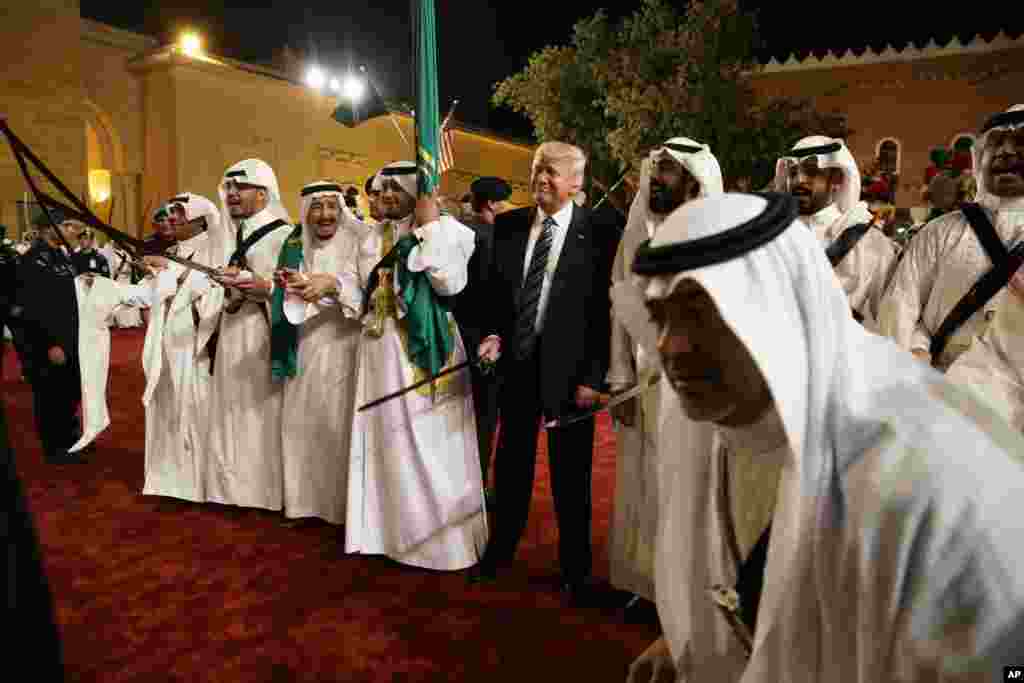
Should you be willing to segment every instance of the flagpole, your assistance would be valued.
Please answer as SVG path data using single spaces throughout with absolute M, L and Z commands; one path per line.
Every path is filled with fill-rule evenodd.
M 401 129 L 393 112 L 389 110 L 388 115 L 393 124 L 404 143 L 411 148 L 411 150 L 415 155 L 415 147 L 406 137 Z
M 414 58 L 416 78 L 416 111 L 415 119 L 418 192 L 421 196 L 434 194 L 438 188 L 438 164 L 440 135 L 438 104 L 436 35 L 436 18 L 433 0 L 412 0 L 415 47 Z

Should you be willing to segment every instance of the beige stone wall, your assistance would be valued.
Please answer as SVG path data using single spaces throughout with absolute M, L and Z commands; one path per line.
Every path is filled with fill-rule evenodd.
M 86 147 L 80 78 L 79 9 L 77 0 L 5 0 L 0 10 L 0 115 L 6 115 L 11 128 L 75 192 L 83 193 L 86 183 Z M 22 214 L 18 204 L 28 189 L 4 140 L 0 149 L 0 220 L 15 234 Z
M 913 61 L 822 69 L 797 70 L 762 74 L 755 79 L 755 88 L 763 95 L 813 97 L 821 110 L 846 114 L 849 127 L 854 131 L 847 142 L 859 163 L 868 163 L 876 157 L 878 146 L 884 138 L 895 138 L 900 144 L 900 183 L 896 204 L 907 207 L 921 204 L 920 191 L 931 148 L 941 145 L 949 146 L 958 133 L 976 131 L 989 115 L 1018 102 L 1024 64 L 1024 50 L 1014 49 L 985 54 L 961 55 Z
M 145 177 L 142 184 L 144 197 L 166 197 L 177 191 L 192 191 L 217 199 L 217 187 L 225 168 L 240 160 L 256 156 L 271 164 L 277 174 L 286 207 L 297 221 L 300 188 L 310 181 L 326 177 L 361 187 L 367 177 L 389 162 L 412 158 L 412 152 L 394 127 L 396 122 L 410 143 L 413 139 L 412 121 L 406 116 L 376 118 L 352 130 L 332 120 L 336 100 L 295 83 L 263 73 L 253 73 L 232 63 L 195 60 L 176 55 L 169 58 L 153 55 L 136 67 L 142 79 L 145 105 Z M 442 193 L 457 197 L 468 190 L 469 182 L 481 175 L 500 175 L 519 187 L 512 201 L 523 204 L 533 149 L 457 130 L 455 134 L 456 167 L 442 179 Z

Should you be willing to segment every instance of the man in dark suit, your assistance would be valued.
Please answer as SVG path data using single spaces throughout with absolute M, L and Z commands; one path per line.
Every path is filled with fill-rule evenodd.
M 492 299 L 487 282 L 493 260 L 494 221 L 500 209 L 500 203 L 511 197 L 512 189 L 506 180 L 494 177 L 483 177 L 474 181 L 471 186 L 473 217 L 462 221 L 476 233 L 476 247 L 468 265 L 470 281 L 460 294 L 454 312 L 465 345 L 469 353 L 475 353 L 484 335 L 491 331 L 483 328 L 487 321 L 480 318 Z M 498 383 L 495 377 L 485 375 L 475 365 L 472 369 L 472 386 L 483 481 L 486 487 L 498 414 Z M 496 498 L 492 488 L 486 488 L 487 499 L 493 507 Z
M 581 149 L 563 143 L 549 142 L 539 146 L 533 161 L 531 188 L 537 205 L 498 215 L 494 228 L 494 256 L 488 284 L 490 294 L 484 315 L 491 333 L 478 348 L 482 358 L 500 358 L 498 369 L 503 381 L 499 401 L 502 422 L 496 466 L 497 497 L 501 502 L 494 532 L 483 559 L 472 575 L 479 580 L 493 579 L 501 566 L 511 562 L 527 521 L 532 493 L 540 417 L 561 417 L 594 407 L 603 389 L 609 362 L 610 314 L 610 272 L 617 246 L 616 231 L 596 225 L 590 212 L 571 201 L 583 182 L 586 159 Z M 594 419 L 590 419 L 548 432 L 549 468 L 559 530 L 559 551 L 562 586 L 572 604 L 580 601 L 591 571 L 591 480 Z
M 81 396 L 81 385 L 78 355 L 78 310 L 75 282 L 77 271 L 64 243 L 73 244 L 77 236 L 75 224 L 56 215 L 59 211 L 50 211 L 57 228 L 50 227 L 44 217 L 38 218 L 40 237 L 19 261 L 14 306 L 26 340 L 27 354 L 30 358 L 28 378 L 33 390 L 33 409 L 36 427 L 47 461 L 57 464 L 82 462 L 82 456 L 69 454 L 66 450 L 82 436 L 76 413 Z

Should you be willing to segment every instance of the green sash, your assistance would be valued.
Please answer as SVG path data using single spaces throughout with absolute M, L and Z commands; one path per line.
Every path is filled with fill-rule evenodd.
M 413 364 L 431 376 L 435 375 L 444 367 L 454 348 L 454 342 L 450 330 L 448 316 L 455 302 L 455 297 L 444 297 L 436 294 L 425 271 L 411 272 L 407 267 L 408 254 L 420 242 L 412 233 L 399 239 L 394 249 L 397 280 L 406 309 L 405 319 L 408 336 L 408 351 Z
M 290 322 L 284 314 L 283 307 L 285 292 L 283 287 L 275 287 L 272 297 L 271 306 L 271 372 L 273 380 L 282 380 L 288 377 L 295 377 L 297 373 L 298 341 L 298 327 Z M 303 259 L 302 225 L 298 224 L 284 243 L 278 259 L 278 268 L 300 269 Z

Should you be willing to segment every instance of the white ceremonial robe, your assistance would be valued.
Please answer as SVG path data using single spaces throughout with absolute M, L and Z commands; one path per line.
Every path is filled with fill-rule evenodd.
M 269 300 L 260 302 L 247 301 L 236 313 L 227 312 L 227 300 L 221 314 L 209 404 L 209 419 L 204 461 L 206 468 L 204 485 L 208 502 L 280 510 L 283 503 L 281 424 L 282 387 L 271 380 Z M 294 226 L 285 224 L 266 235 L 249 250 L 246 257 L 251 270 L 256 277 L 272 280 L 281 248 Z M 265 210 L 247 219 L 243 239 L 274 219 L 269 211 Z M 228 253 L 235 249 L 235 223 L 227 226 Z
M 851 308 L 863 316 L 863 324 L 868 331 L 877 332 L 878 307 L 896 263 L 897 250 L 895 244 L 880 230 L 872 227 L 833 269 L 849 299 Z M 825 249 L 849 227 L 871 221 L 872 217 L 865 202 L 860 202 L 847 212 L 841 212 L 835 203 L 830 204 L 815 214 L 803 218 Z
M 110 324 L 112 315 L 118 306 L 148 307 L 153 299 L 151 289 L 144 285 L 125 285 L 96 274 L 90 287 L 86 284 L 82 275 L 75 278 L 75 285 L 78 313 L 78 351 L 81 381 L 82 437 L 67 450 L 74 453 L 86 447 L 110 425 L 110 417 L 106 399 L 106 392 L 109 374 L 110 348 Z
M 154 281 L 154 298 L 143 351 L 143 367 L 148 381 L 142 399 L 146 415 L 145 476 L 143 494 L 173 497 L 194 502 L 205 502 L 204 477 L 205 464 L 204 435 L 207 431 L 208 395 L 211 381 L 208 364 L 200 363 L 193 307 L 212 288 L 209 279 L 198 271 L 188 271 L 174 261 Z M 209 266 L 203 255 L 207 240 L 205 232 L 179 245 L 177 253 Z
M 450 374 L 437 382 L 437 399 L 432 401 L 428 386 L 354 415 L 346 516 L 346 552 L 385 555 L 401 563 L 436 570 L 458 570 L 477 564 L 487 543 L 487 524 L 469 371 Z M 376 337 L 364 330 L 360 341 L 356 401 L 358 406 L 420 380 L 422 372 L 413 367 L 406 351 L 400 297 L 395 291 L 397 311 L 384 318 L 382 336 Z M 473 232 L 446 215 L 429 226 L 429 237 L 409 254 L 409 269 L 427 272 L 434 290 L 442 296 L 455 295 L 465 287 L 468 278 L 467 265 L 474 248 Z M 365 290 L 370 273 L 399 237 L 410 230 L 408 221 L 397 224 L 388 222 L 375 226 L 362 245 L 358 267 L 358 279 Z M 455 349 L 446 367 L 466 361 L 466 350 L 450 313 Z M 376 313 L 372 309 L 366 320 L 372 322 Z
M 901 347 L 908 350 L 921 349 L 928 350 L 933 335 L 954 306 L 992 265 L 963 214 L 958 211 L 941 216 L 928 223 L 909 243 L 880 307 L 880 333 L 891 338 Z M 942 357 L 933 360 L 934 366 L 945 369 L 982 334 L 1007 292 L 1005 287 L 968 320 L 948 339 Z M 1024 237 L 1024 199 L 1000 202 L 997 210 L 987 212 L 995 230 L 1009 249 Z
M 317 517 L 333 524 L 343 524 L 345 519 L 355 392 L 358 346 L 362 327 L 357 320 L 362 308 L 362 292 L 355 278 L 339 282 L 339 297 L 306 304 L 299 332 L 297 377 L 285 379 L 282 415 L 282 430 L 285 515 L 290 518 Z M 304 243 L 304 272 L 339 275 L 341 270 L 355 272 L 362 235 L 356 233 L 344 222 L 332 240 L 318 248 Z M 327 272 L 330 267 L 339 267 L 339 272 Z
M 130 286 L 132 269 L 127 254 L 121 250 L 110 249 L 104 253 L 108 256 L 112 277 L 118 282 Z M 119 328 L 129 328 L 142 326 L 143 322 L 141 311 L 134 307 L 120 306 L 114 311 L 113 325 Z
M 948 369 L 946 375 L 949 380 L 972 391 L 985 401 L 1017 431 L 1024 433 L 1024 272 L 1019 271 L 1005 295 L 1001 300 L 985 333 L 976 340 L 969 349 L 959 356 Z
M 661 389 L 660 383 L 635 400 L 634 427 L 617 424 L 615 499 L 609 542 L 609 580 L 613 587 L 654 601 L 654 549 L 657 527 L 659 502 L 656 446 Z M 647 380 L 654 371 L 639 344 L 632 340 L 624 324 L 612 317 L 611 357 L 608 381 L 615 392 Z M 639 244 L 650 236 L 641 224 L 637 223 L 623 236 L 612 272 L 612 285 L 629 279 L 634 255 Z

